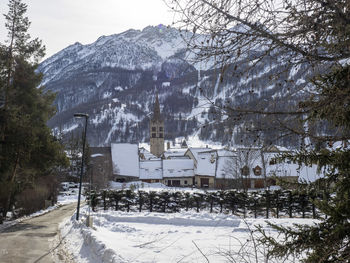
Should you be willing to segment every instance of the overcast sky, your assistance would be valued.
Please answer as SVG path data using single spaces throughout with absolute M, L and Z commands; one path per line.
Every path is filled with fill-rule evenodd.
M 42 40 L 46 47 L 46 57 L 50 56 L 71 44 L 78 42 L 85 44 L 94 42 L 99 36 L 119 33 L 131 28 L 136 29 L 142 29 L 149 25 L 156 25 L 160 24 L 169 25 L 173 22 L 173 15 L 169 9 L 162 0 L 23 0 L 23 2 L 28 4 L 28 8 L 27 15 L 32 23 L 30 30 L 31 37 L 38 37 Z M 3 42 L 6 36 L 3 16 L 0 17 L 0 42 Z M 7 6 L 8 0 L 0 0 L 0 10 L 2 14 L 7 13 L 9 8 Z

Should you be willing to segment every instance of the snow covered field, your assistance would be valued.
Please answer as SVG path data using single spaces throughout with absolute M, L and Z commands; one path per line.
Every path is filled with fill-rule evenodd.
M 168 214 L 164 213 L 136 212 L 100 211 L 93 214 L 94 228 L 89 228 L 84 225 L 84 217 L 77 223 L 74 216 L 62 223 L 60 227 L 67 246 L 77 262 L 209 262 L 255 262 L 255 251 L 249 229 L 253 230 L 259 224 L 272 234 L 276 235 L 267 225 L 265 219 L 242 219 L 232 215 L 188 212 Z M 271 219 L 267 221 L 291 227 L 293 223 L 312 224 L 316 220 L 308 219 L 291 219 Z M 258 262 L 264 262 L 264 248 L 258 246 Z M 283 262 L 299 262 L 298 259 L 291 259 Z M 82 214 L 87 213 L 87 207 L 82 208 Z M 268 261 L 272 262 L 281 262 L 283 261 Z

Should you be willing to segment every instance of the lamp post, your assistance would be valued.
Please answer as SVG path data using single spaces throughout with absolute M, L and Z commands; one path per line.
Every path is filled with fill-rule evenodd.
M 89 115 L 84 113 L 76 113 L 75 112 L 74 117 L 79 118 L 85 118 L 85 124 L 83 138 L 83 145 L 82 154 L 81 171 L 80 176 L 79 189 L 78 200 L 77 209 L 76 220 L 79 220 L 80 201 L 80 200 L 82 184 L 83 171 L 84 165 L 85 149 L 85 145 L 87 129 L 88 119 Z

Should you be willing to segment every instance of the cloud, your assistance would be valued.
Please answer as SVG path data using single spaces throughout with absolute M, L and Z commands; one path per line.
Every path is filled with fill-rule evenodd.
M 69 45 L 78 41 L 84 44 L 91 43 L 96 40 L 99 36 L 119 33 L 131 28 L 136 29 L 141 29 L 149 25 L 166 24 L 171 24 L 172 20 L 172 15 L 162 0 L 59 0 L 23 0 L 28 6 L 28 17 L 32 23 L 30 32 L 33 37 L 38 37 L 42 39 L 47 48 L 47 57 L 52 55 Z M 4 20 L 1 16 L 0 21 L 0 41 L 2 42 L 6 34 L 4 26 Z M 6 1 L 1 1 L 0 8 L 5 14 L 8 10 Z

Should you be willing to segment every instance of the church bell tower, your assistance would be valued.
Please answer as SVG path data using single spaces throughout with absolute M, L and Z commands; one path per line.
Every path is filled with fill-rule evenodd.
M 152 154 L 158 157 L 160 157 L 164 151 L 164 121 L 161 116 L 160 111 L 160 107 L 159 103 L 158 94 L 156 96 L 154 107 L 153 115 L 150 121 L 150 150 Z

